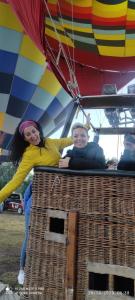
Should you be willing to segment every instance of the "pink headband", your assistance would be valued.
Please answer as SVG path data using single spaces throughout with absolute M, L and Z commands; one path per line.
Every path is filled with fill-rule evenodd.
M 35 122 L 33 121 L 25 121 L 21 123 L 19 127 L 19 133 L 22 135 L 25 129 L 26 128 L 30 126 L 35 126 L 33 127 L 37 128 L 37 126 Z

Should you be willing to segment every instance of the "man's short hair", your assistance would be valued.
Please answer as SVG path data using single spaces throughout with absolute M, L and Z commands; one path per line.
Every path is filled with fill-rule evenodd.
M 73 131 L 76 129 L 81 128 L 85 129 L 85 130 L 87 133 L 88 135 L 88 128 L 84 125 L 83 124 L 78 122 L 79 123 L 76 123 L 73 125 L 71 131 L 73 135 Z

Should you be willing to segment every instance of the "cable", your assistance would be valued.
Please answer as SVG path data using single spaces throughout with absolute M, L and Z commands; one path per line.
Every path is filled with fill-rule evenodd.
M 86 118 L 87 120 L 87 115 L 84 110 L 81 104 L 80 103 L 80 98 L 79 97 L 75 97 L 73 100 L 76 104 L 77 102 L 77 104 L 82 112 L 83 112 L 83 114 Z M 89 123 L 94 132 L 98 131 L 96 129 L 90 121 L 89 122 Z
M 68 59 L 67 53 L 66 53 L 61 41 L 60 35 L 59 35 L 55 24 L 52 17 L 48 6 L 46 1 L 44 0 L 45 5 L 47 10 L 48 16 L 49 16 L 51 21 L 53 25 L 54 30 L 58 41 L 59 43 L 59 49 L 60 49 L 58 53 L 57 58 L 55 58 L 54 54 L 49 44 L 49 42 L 46 36 L 46 42 L 47 40 L 48 47 L 50 51 L 48 51 L 48 53 L 51 58 L 52 55 L 53 59 L 53 63 L 58 69 L 58 62 L 60 58 L 61 53 L 63 54 L 63 58 L 64 56 L 68 68 L 70 80 L 68 81 L 67 86 L 71 93 L 73 97 L 79 95 L 80 95 L 79 85 L 78 84 L 74 71 L 72 64 L 72 62 L 71 55 Z M 66 79 L 64 77 L 64 75 L 60 67 L 59 68 L 60 77 L 62 73 L 62 77 L 64 81 L 65 83 L 66 81 Z M 58 1 L 58 5 L 60 13 L 61 14 L 60 6 Z M 67 34 L 65 34 L 65 29 L 64 32 L 64 33 L 67 38 Z M 69 48 L 68 51 L 68 52 L 70 56 Z M 64 25 L 63 24 L 63 29 L 64 29 Z M 67 48 L 69 47 L 66 44 Z M 62 20 L 62 15 L 61 18 Z M 70 57 L 70 61 L 69 59 Z

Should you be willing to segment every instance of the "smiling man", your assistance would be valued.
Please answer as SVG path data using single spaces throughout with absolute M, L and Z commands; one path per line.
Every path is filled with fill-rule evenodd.
M 89 139 L 88 130 L 84 125 L 80 123 L 76 123 L 72 128 L 72 135 L 74 146 L 72 150 L 68 150 L 68 151 L 65 158 L 59 160 L 59 168 L 67 168 L 79 170 L 82 169 L 105 169 L 105 159 L 104 155 L 103 150 L 97 143 L 93 142 L 88 142 Z

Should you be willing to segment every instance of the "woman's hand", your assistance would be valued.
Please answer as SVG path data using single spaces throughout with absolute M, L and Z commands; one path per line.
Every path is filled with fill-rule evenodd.
M 67 158 L 61 159 L 59 161 L 59 168 L 68 168 L 69 166 L 70 157 L 65 157 Z

